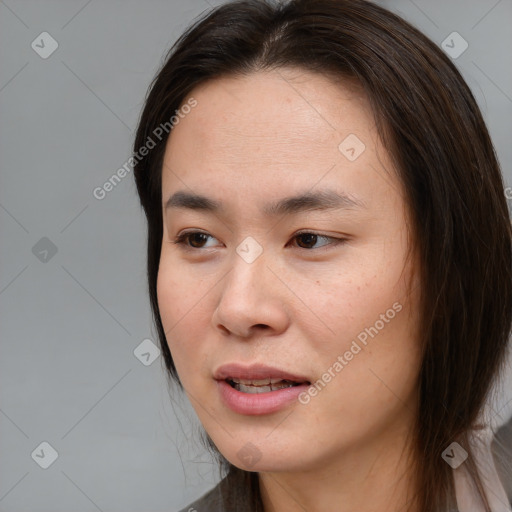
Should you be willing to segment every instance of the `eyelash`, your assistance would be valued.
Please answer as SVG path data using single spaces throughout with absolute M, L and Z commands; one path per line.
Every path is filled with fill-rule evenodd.
M 328 248 L 331 246 L 337 246 L 347 242 L 348 239 L 344 238 L 339 238 L 320 234 L 308 231 L 304 231 L 302 232 L 296 233 L 292 239 L 305 235 L 311 235 L 316 236 L 320 238 L 332 240 L 333 241 L 323 246 L 315 249 L 320 250 Z M 207 233 L 199 231 L 190 231 L 178 235 L 172 243 L 183 246 L 182 247 L 186 250 L 192 251 L 204 249 L 201 247 L 194 247 L 187 245 L 187 241 L 191 235 L 200 234 L 207 236 L 212 236 Z M 313 248 L 305 248 L 299 247 L 299 249 L 308 250 L 306 251 L 316 250 Z

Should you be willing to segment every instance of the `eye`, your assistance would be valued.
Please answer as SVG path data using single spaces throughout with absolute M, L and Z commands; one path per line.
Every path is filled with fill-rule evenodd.
M 305 249 L 309 250 L 314 249 L 321 249 L 332 244 L 334 246 L 342 244 L 348 240 L 346 239 L 322 235 L 312 232 L 301 232 L 296 234 L 291 238 L 301 242 L 297 244 L 299 249 Z M 207 233 L 198 231 L 192 231 L 179 234 L 172 243 L 183 246 L 184 250 L 191 250 L 205 248 L 209 248 L 205 244 L 209 238 L 216 239 Z M 320 239 L 328 242 L 316 247 L 314 247 Z
M 310 247 L 315 245 L 321 239 L 331 241 L 324 244 L 319 247 L 320 248 L 324 247 L 328 245 L 337 245 L 346 241 L 346 239 L 339 238 L 323 235 L 318 234 L 311 232 L 302 232 L 297 234 L 292 238 L 298 240 L 302 240 L 302 243 L 307 247 L 302 247 L 299 243 L 299 247 L 305 249 L 311 249 L 316 247 Z
M 204 247 L 204 243 L 207 238 L 212 236 L 206 233 L 197 231 L 192 231 L 190 232 L 186 232 L 181 234 L 176 237 L 173 243 L 179 245 L 183 245 L 187 249 L 196 249 Z M 189 245 L 189 241 L 190 241 L 192 245 Z

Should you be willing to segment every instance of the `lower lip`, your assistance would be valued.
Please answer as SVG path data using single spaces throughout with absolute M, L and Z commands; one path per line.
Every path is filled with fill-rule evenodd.
M 282 409 L 291 403 L 298 400 L 298 396 L 303 392 L 309 388 L 310 384 L 303 384 L 279 390 L 255 394 L 246 393 L 238 391 L 225 381 L 217 381 L 220 394 L 225 405 L 234 411 L 240 414 L 251 415 L 261 415 L 273 413 Z

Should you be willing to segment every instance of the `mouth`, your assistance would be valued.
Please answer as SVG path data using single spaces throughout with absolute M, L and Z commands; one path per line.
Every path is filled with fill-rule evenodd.
M 227 377 L 224 379 L 216 380 L 220 397 L 224 405 L 236 413 L 249 416 L 272 414 L 298 403 L 300 397 L 308 388 L 310 381 L 304 380 L 297 381 L 278 377 L 254 378 Z
M 231 387 L 240 392 L 251 394 L 256 394 L 272 392 L 305 384 L 310 384 L 309 381 L 298 382 L 286 379 L 272 378 L 253 380 L 255 379 L 242 379 L 229 377 L 224 379 Z
M 311 382 L 311 378 L 259 363 L 248 365 L 233 362 L 217 368 L 213 375 L 218 385 L 217 389 L 224 405 L 236 413 L 249 416 L 272 414 L 291 406 L 298 401 L 298 397 L 306 391 Z

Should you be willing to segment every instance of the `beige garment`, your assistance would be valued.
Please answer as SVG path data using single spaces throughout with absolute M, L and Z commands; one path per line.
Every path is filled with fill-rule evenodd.
M 471 444 L 475 454 L 475 459 L 482 477 L 492 512 L 512 512 L 511 506 L 502 483 L 497 472 L 491 450 L 491 445 L 493 438 L 493 431 L 489 428 L 474 432 L 471 440 Z M 485 512 L 480 500 L 468 476 L 464 462 L 454 470 L 455 488 L 459 512 Z

